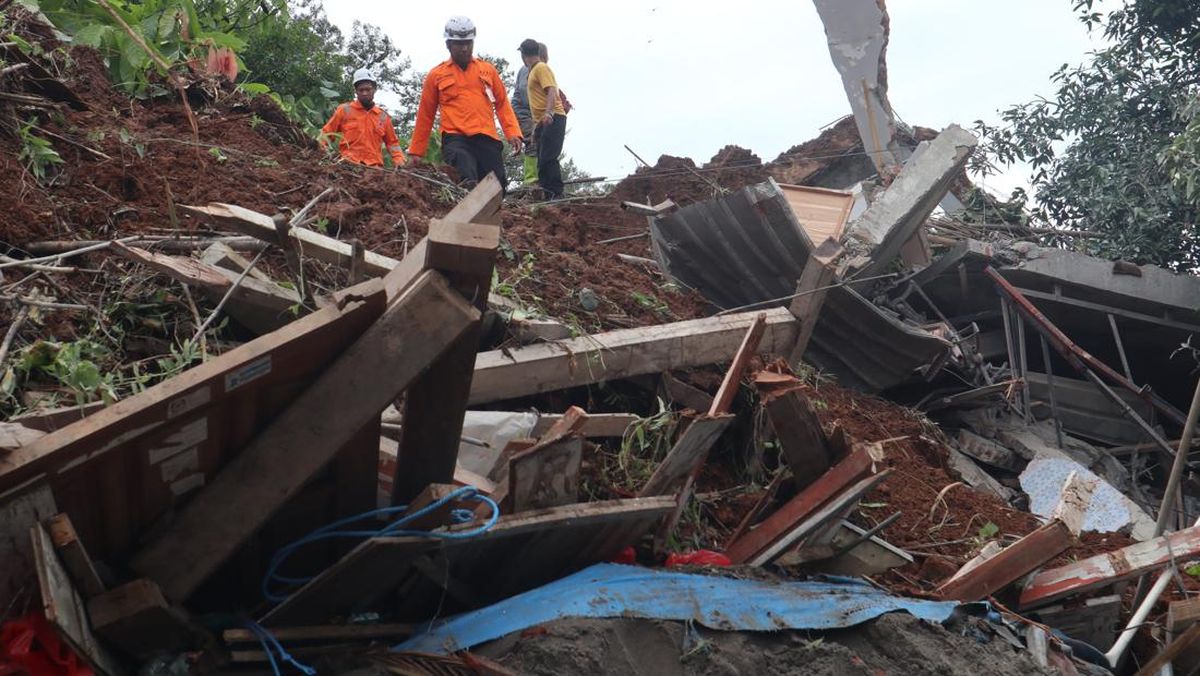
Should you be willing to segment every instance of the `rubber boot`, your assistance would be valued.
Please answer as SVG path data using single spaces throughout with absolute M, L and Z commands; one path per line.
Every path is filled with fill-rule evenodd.
M 523 167 L 524 171 L 523 180 L 523 185 L 531 185 L 537 181 L 537 158 L 526 155 L 523 158 Z

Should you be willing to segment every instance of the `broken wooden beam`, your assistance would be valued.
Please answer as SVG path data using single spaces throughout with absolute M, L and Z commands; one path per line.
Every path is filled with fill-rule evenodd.
M 200 289 L 214 301 L 218 301 L 233 288 L 226 310 L 237 321 L 258 334 L 262 334 L 276 329 L 293 320 L 296 312 L 304 307 L 299 294 L 272 281 L 234 271 L 192 258 L 166 255 L 114 242 L 112 246 L 113 251 L 126 258 L 143 264 L 186 285 Z M 227 255 L 235 255 L 230 249 Z
M 800 324 L 796 341 L 789 354 L 789 363 L 794 365 L 801 361 L 811 339 L 828 291 L 836 278 L 835 261 L 844 253 L 841 246 L 834 238 L 828 238 L 812 251 L 797 283 L 796 296 L 789 306 L 789 311 L 796 317 Z
M 976 601 L 984 599 L 1036 569 L 1069 548 L 1073 542 L 1073 538 L 1065 525 L 1061 521 L 1052 520 L 976 566 L 965 574 L 948 581 L 937 589 L 936 593 L 947 600 Z
M 84 600 L 76 590 L 54 551 L 52 540 L 41 524 L 37 524 L 30 529 L 34 563 L 37 575 L 43 613 L 46 620 L 55 630 L 66 645 L 97 673 L 103 676 L 113 676 L 125 673 L 121 666 L 97 639 L 89 621 Z
M 707 410 L 713 405 L 713 396 L 698 388 L 677 378 L 672 373 L 663 373 L 661 383 L 662 391 L 667 401 L 698 412 Z
M 572 435 L 547 444 L 542 444 L 513 455 L 509 461 L 508 480 L 508 496 L 514 513 L 578 503 L 583 443 L 581 436 Z
M 860 445 L 855 447 L 847 457 L 798 494 L 727 548 L 726 553 L 734 563 L 745 563 L 755 558 L 785 536 L 788 532 L 852 486 L 873 473 L 877 462 L 882 461 L 878 445 Z
M 405 426 L 401 432 L 397 461 L 398 470 L 393 482 L 393 504 L 405 504 L 424 484 L 446 482 L 452 479 L 482 333 L 481 322 L 475 321 L 411 384 L 404 403 L 403 419 L 420 421 L 419 425 Z M 429 256 L 425 267 L 445 274 L 452 287 L 481 312 L 486 309 L 500 233 L 499 224 L 473 222 L 469 219 L 485 219 L 499 223 L 498 213 L 490 212 L 484 215 L 472 212 L 470 204 L 480 203 L 477 208 L 490 208 L 493 195 L 503 192 L 497 181 L 488 181 L 477 186 L 467 197 L 476 196 L 466 207 L 456 207 L 446 219 L 431 221 L 427 238 Z
M 779 444 L 781 455 L 791 471 L 794 483 L 798 489 L 803 489 L 824 474 L 831 465 L 833 458 L 820 422 L 808 398 L 802 390 L 802 382 L 795 378 L 764 371 L 757 376 L 755 384 L 759 394 L 759 399 L 767 413 Z
M 608 437 L 619 438 L 623 437 L 630 426 L 640 419 L 638 415 L 623 413 L 609 413 L 599 414 L 589 413 L 577 432 L 585 438 L 604 438 Z M 564 416 L 560 414 L 540 414 L 531 434 L 536 437 L 541 437 Z
M 826 532 L 829 526 L 848 516 L 865 494 L 871 490 L 889 476 L 891 470 L 884 470 L 868 476 L 835 496 L 826 504 L 805 519 L 788 527 L 767 547 L 750 558 L 747 563 L 754 566 L 763 566 L 804 542 L 810 536 L 819 537 Z
M 400 639 L 412 635 L 421 629 L 420 625 L 388 623 L 390 624 L 328 625 L 270 628 L 271 635 L 281 643 L 335 641 L 346 641 L 359 642 Z M 257 644 L 262 640 L 258 633 L 247 629 L 228 629 L 223 631 L 222 638 L 227 644 L 250 643 Z
M 760 312 L 747 312 L 649 327 L 614 331 L 553 343 L 486 352 L 478 354 L 470 399 L 471 404 L 486 403 L 634 376 L 726 362 L 735 355 L 747 330 Z M 760 352 L 766 354 L 784 354 L 794 343 L 798 323 L 786 308 L 776 308 L 765 312 L 766 319 Z
M 1081 532 L 1084 515 L 1097 485 L 1096 481 L 1088 481 L 1073 472 L 1065 483 L 1060 501 L 1050 521 L 967 571 L 956 575 L 939 587 L 935 593 L 945 599 L 969 602 L 982 600 L 1025 576 L 1068 549 Z
M 79 592 L 86 600 L 104 593 L 106 588 L 83 544 L 79 538 L 67 514 L 61 513 L 50 518 L 44 523 L 56 550 L 60 556 L 67 571 Z
M 710 416 L 728 413 L 739 388 L 743 376 L 751 359 L 757 355 L 766 323 L 766 314 L 760 312 L 755 317 L 747 330 L 739 347 L 728 369 L 708 411 Z
M 327 463 L 338 450 L 374 418 L 438 356 L 480 316 L 439 273 L 428 271 L 341 355 L 182 510 L 163 534 L 135 556 L 131 568 L 159 583 L 169 599 L 182 601 Z M 373 494 L 373 473 L 365 473 L 369 496 Z
M 650 478 L 639 492 L 639 498 L 665 494 L 671 491 L 684 481 L 696 466 L 702 462 L 717 439 L 736 417 L 729 414 L 702 415 L 694 419 L 673 445 Z
M 1200 640 L 1200 623 L 1191 626 L 1172 642 L 1159 654 L 1137 671 L 1136 676 L 1154 676 L 1160 673 L 1161 669 L 1169 664 L 1177 657 Z
M 491 530 L 466 540 L 439 540 L 435 538 L 403 537 L 374 538 L 365 542 L 313 579 L 265 616 L 261 622 L 271 627 L 310 624 L 366 607 L 374 600 L 384 597 L 413 572 L 413 562 L 431 552 L 440 552 L 446 556 L 441 580 L 466 568 L 490 580 L 484 601 L 529 589 L 594 562 L 607 560 L 642 534 L 674 507 L 674 500 L 668 496 L 578 504 L 503 516 Z M 626 536 L 603 547 L 590 547 L 608 527 L 619 527 Z M 490 555 L 515 550 L 527 553 L 514 560 Z
M 274 220 L 269 216 L 236 205 L 220 203 L 211 203 L 206 206 L 179 205 L 181 209 L 208 222 L 217 224 L 290 250 L 290 243 L 280 241 Z M 353 258 L 353 248 L 350 244 L 305 228 L 288 228 L 287 235 L 290 241 L 295 242 L 305 255 L 342 268 L 348 268 Z M 396 260 L 368 251 L 365 254 L 364 269 L 374 276 L 381 276 L 395 266 Z
M 1170 565 L 1174 562 L 1182 562 L 1200 554 L 1200 527 L 1194 526 L 1179 531 L 1055 568 L 1041 571 L 1025 587 L 1020 598 L 1021 608 L 1031 608 L 1050 603 L 1056 600 L 1118 583 Z
M 110 645 L 138 661 L 146 661 L 158 654 L 175 654 L 188 651 L 203 642 L 202 631 L 192 624 L 182 612 L 171 607 L 156 584 L 147 579 L 137 579 L 108 591 L 88 601 L 87 607 L 93 631 Z

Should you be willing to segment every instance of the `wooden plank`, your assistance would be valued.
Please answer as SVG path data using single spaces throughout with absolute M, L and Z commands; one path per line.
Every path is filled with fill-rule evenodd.
M 185 372 L 139 394 L 111 405 L 78 422 L 51 433 L 30 445 L 0 458 L 0 489 L 23 483 L 44 472 L 61 473 L 64 467 L 82 463 L 142 437 L 175 421 L 186 420 L 188 414 L 245 392 L 243 388 L 277 379 L 302 362 L 324 354 L 315 353 L 310 343 L 340 338 L 343 332 L 357 333 L 363 323 L 377 317 L 383 308 L 384 297 L 379 282 L 373 282 L 372 291 L 340 308 L 332 307 L 300 319 L 278 332 L 264 336 Z
M 794 344 L 789 352 L 789 362 L 795 364 L 801 361 L 811 339 L 827 294 L 827 288 L 836 280 L 836 269 L 834 264 L 844 251 L 841 245 L 833 238 L 825 240 L 811 253 L 798 281 L 796 291 L 797 295 L 790 304 L 789 311 L 799 322 L 799 327 Z
M 1097 479 L 1087 480 L 1072 471 L 1064 485 L 1059 503 L 1054 510 L 1052 519 L 1046 524 L 966 571 L 961 571 L 937 589 L 936 593 L 947 599 L 965 601 L 976 601 L 986 598 L 1008 585 L 1018 580 L 1068 549 L 1080 534 L 1084 517 L 1098 483 Z
M 578 432 L 586 422 L 589 416 L 581 407 L 573 406 L 537 440 L 523 439 L 511 439 L 501 452 L 490 477 L 498 486 L 493 496 L 505 511 L 512 511 L 512 485 L 509 473 L 513 460 L 521 456 L 537 453 L 540 449 L 557 443 Z
M 138 553 L 131 567 L 159 584 L 170 599 L 185 600 L 198 585 L 328 461 L 332 454 L 382 411 L 453 340 L 478 319 L 478 312 L 453 291 L 438 273 L 428 271 L 307 389 L 216 477 L 213 483 L 188 504 L 160 538 Z M 330 402 L 336 402 L 337 414 L 330 414 Z
M 1116 634 L 1116 627 L 1124 625 L 1118 624 L 1122 605 L 1120 595 L 1113 595 L 1087 599 L 1081 604 L 1062 604 L 1038 609 L 1034 618 L 1043 624 L 1064 632 L 1067 636 L 1101 648 L 1107 648 L 1113 644 Z
M 45 435 L 43 431 L 32 429 L 20 424 L 9 422 L 0 422 L 0 453 L 28 445 Z
M 403 419 L 421 421 L 420 425 L 407 425 L 401 431 L 397 460 L 398 473 L 393 479 L 393 504 L 404 504 L 428 483 L 444 483 L 452 480 L 482 332 L 481 322 L 475 322 L 412 384 L 404 402 Z M 468 196 L 466 205 L 453 211 L 446 219 L 432 221 L 429 226 L 425 267 L 444 273 L 452 286 L 481 311 L 486 310 L 495 260 L 499 246 L 500 230 L 498 225 L 469 222 L 465 217 L 497 219 L 499 184 L 488 182 L 477 186 Z
M 445 220 L 461 222 L 469 222 L 492 225 L 500 225 L 500 210 L 504 193 L 503 187 L 493 173 L 483 179 L 446 215 Z
M 884 470 L 865 478 L 836 496 L 825 505 L 803 521 L 788 528 L 768 546 L 747 561 L 750 565 L 762 566 L 784 553 L 787 549 L 796 545 L 808 536 L 821 531 L 828 524 L 842 517 L 856 505 L 861 498 L 889 475 L 890 470 Z
M 666 324 L 652 327 L 614 331 L 555 343 L 484 352 L 478 355 L 469 403 L 476 404 L 498 401 L 611 380 L 729 361 L 735 354 L 746 331 L 760 313 L 750 312 Z M 765 354 L 783 354 L 793 346 L 799 324 L 787 309 L 776 308 L 766 312 L 766 325 L 760 351 Z
M 1137 676 L 1154 676 L 1164 667 L 1171 663 L 1174 659 L 1200 640 L 1200 624 L 1194 624 L 1181 635 L 1173 641 L 1160 653 L 1137 672 Z
M 704 458 L 718 438 L 736 417 L 728 414 L 697 416 L 676 441 L 650 478 L 639 492 L 639 497 L 646 497 L 664 494 L 671 491 L 681 483 Z
M 1023 577 L 1068 549 L 1075 540 L 1066 525 L 1057 520 L 1052 520 L 1004 549 L 965 574 L 947 582 L 937 589 L 936 593 L 947 600 L 976 601 L 984 599 Z
M 310 624 L 368 606 L 371 600 L 385 596 L 410 573 L 408 563 L 420 555 L 440 549 L 449 557 L 478 561 L 487 579 L 495 579 L 505 563 L 526 568 L 524 583 L 528 589 L 547 580 L 540 579 L 567 572 L 568 564 L 581 566 L 603 559 L 612 552 L 596 552 L 595 558 L 582 557 L 580 549 L 561 550 L 556 561 L 514 561 L 488 554 L 488 548 L 502 546 L 546 532 L 557 532 L 560 536 L 577 531 L 591 531 L 611 524 L 658 520 L 674 506 L 670 496 L 580 504 L 503 516 L 492 529 L 469 540 L 436 540 L 432 538 L 375 538 L 364 542 L 265 616 L 262 621 L 270 627 Z M 510 589 L 488 588 L 494 594 L 504 594 Z M 471 525 L 449 529 L 475 528 Z M 540 573 L 533 575 L 535 563 Z
M 821 242 L 831 238 L 839 242 L 844 231 L 847 218 L 854 202 L 854 193 L 813 187 L 784 184 L 780 184 L 779 188 L 790 207 L 812 242 Z
M 41 410 L 12 418 L 9 422 L 23 425 L 29 428 L 48 433 L 79 421 L 107 406 L 103 401 L 76 406 L 70 406 L 47 410 Z
M 1169 565 L 1174 561 L 1182 562 L 1200 554 L 1200 527 L 1191 527 L 1107 553 L 1097 555 L 1059 567 L 1040 571 L 1024 589 L 1019 600 L 1022 608 L 1034 607 L 1134 578 Z
M 780 447 L 781 453 L 791 471 L 794 483 L 798 489 L 803 489 L 824 474 L 831 467 L 832 456 L 819 420 L 808 398 L 800 388 L 800 380 L 792 378 L 790 382 L 781 385 L 779 378 L 772 374 L 764 372 L 756 381 L 760 401 L 766 410 Z
M 1168 631 L 1175 633 L 1181 632 L 1200 618 L 1200 597 L 1193 597 L 1184 600 L 1174 601 L 1169 604 L 1166 627 Z
M 735 397 L 743 375 L 749 364 L 750 359 L 756 355 L 765 328 L 766 320 L 766 313 L 759 313 L 748 328 L 743 340 L 728 369 L 707 413 L 712 416 L 728 413 Z
M 630 426 L 638 421 L 640 417 L 634 414 L 616 413 L 606 413 L 600 414 L 590 413 L 576 432 L 586 438 L 622 438 Z M 541 437 L 564 416 L 560 414 L 540 414 L 531 433 L 534 437 Z
M 64 514 L 57 514 L 43 522 L 52 540 L 53 544 L 78 591 L 86 600 L 99 595 L 107 589 L 106 588 L 83 544 L 78 537 L 68 515 Z
M 83 600 L 75 589 L 57 557 L 50 537 L 41 525 L 37 524 L 30 529 L 35 568 L 37 572 L 44 616 L 68 646 L 99 674 L 114 675 L 125 673 L 120 665 L 97 640 L 91 629 Z
M 698 412 L 705 411 L 712 407 L 714 399 L 712 395 L 698 388 L 680 380 L 669 373 L 663 373 L 662 378 L 662 386 L 668 402 L 674 403 Z
M 271 217 L 236 205 L 220 203 L 211 203 L 206 206 L 179 205 L 182 210 L 210 223 L 229 228 L 280 246 L 287 244 L 279 241 L 275 223 Z M 347 269 L 354 255 L 350 244 L 305 228 L 290 228 L 287 234 L 289 239 L 304 255 Z M 395 267 L 397 260 L 366 251 L 364 263 L 365 271 L 374 276 L 382 276 Z
M 582 458 L 582 437 L 572 436 L 546 445 L 540 444 L 536 447 L 513 456 L 509 463 L 508 484 L 513 513 L 577 503 L 579 498 L 580 473 Z
M 113 242 L 110 247 L 111 251 L 128 259 L 145 265 L 172 278 L 188 285 L 203 288 L 223 290 L 232 285 L 210 265 L 189 257 L 172 256 L 149 251 L 139 248 L 126 245 L 120 242 Z
M 40 479 L 0 495 L 0 608 L 9 608 L 15 600 L 26 597 L 36 586 L 37 575 L 33 563 L 34 559 L 30 529 L 54 515 L 58 510 L 54 496 L 47 482 Z
M 250 268 L 251 260 L 223 242 L 216 242 L 202 252 L 200 260 L 208 264 L 240 275 L 249 268 L 248 276 L 267 283 L 274 284 L 274 280 L 265 272 L 257 267 Z
M 825 504 L 854 484 L 873 472 L 875 463 L 884 459 L 873 455 L 878 446 L 861 445 L 849 453 L 846 459 L 834 466 L 819 479 L 795 496 L 756 527 L 731 544 L 725 552 L 734 563 L 745 563 L 760 552 L 766 549 L 796 524 L 807 518 Z
M 405 638 L 422 629 L 422 625 L 389 623 L 388 624 L 330 625 L 270 628 L 271 635 L 282 643 L 313 641 L 370 641 Z M 259 643 L 260 639 L 256 633 L 247 629 L 228 629 L 223 631 L 222 638 L 228 644 L 246 643 Z
M 170 607 L 157 586 L 149 580 L 137 579 L 96 596 L 88 601 L 87 608 L 94 632 L 107 643 L 142 662 L 162 653 L 174 654 L 186 651 L 202 643 L 201 632 L 191 625 L 183 613 Z
M 459 487 L 453 484 L 431 484 L 421 491 L 408 505 L 404 513 L 406 517 L 416 513 L 434 503 L 450 496 Z M 450 512 L 457 507 L 454 502 L 448 502 L 440 507 L 406 524 L 405 529 L 410 530 L 428 530 L 449 524 Z

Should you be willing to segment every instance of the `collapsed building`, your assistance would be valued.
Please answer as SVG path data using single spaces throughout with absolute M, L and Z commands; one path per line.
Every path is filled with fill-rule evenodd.
M 1128 668 L 1133 640 L 1141 669 L 1194 668 L 1195 610 L 1185 569 L 1200 553 L 1188 455 L 1192 439 L 1197 277 L 1081 254 L 1064 231 L 960 220 L 973 135 L 953 125 L 939 132 L 896 125 L 885 94 L 886 12 L 874 2 L 818 4 L 854 114 L 769 164 L 729 147 L 705 166 L 667 157 L 620 182 L 609 196 L 524 209 L 492 180 L 460 192 L 435 171 L 384 175 L 324 164 L 271 104 L 222 94 L 200 109 L 203 152 L 194 149 L 178 106 L 156 103 L 111 116 L 102 112 L 117 94 L 96 79 L 96 54 L 76 48 L 79 77 L 23 79 L 21 95 L 62 112 L 66 124 L 45 123 L 92 175 L 24 194 L 3 213 L 5 357 L 34 357 L 79 333 L 71 324 L 114 321 L 107 287 L 133 305 L 137 283 L 187 294 L 206 357 L 119 401 L 39 407 L 49 386 L 29 381 L 22 414 L 0 424 L 0 607 L 7 608 L 4 659 L 32 664 L 52 651 L 101 674 L 146 669 L 375 669 L 396 673 L 535 673 L 717 670 L 1092 672 Z M 124 339 L 128 355 L 165 353 L 152 321 Z M 3 172 L 19 170 L 5 148 Z M 227 331 L 205 332 L 220 317 Z

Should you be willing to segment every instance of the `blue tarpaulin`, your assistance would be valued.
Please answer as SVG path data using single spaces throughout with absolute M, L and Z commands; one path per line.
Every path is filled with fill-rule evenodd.
M 597 564 L 570 576 L 484 608 L 436 623 L 428 632 L 414 636 L 393 650 L 447 653 L 463 650 L 543 623 L 566 618 L 635 618 L 684 621 L 690 620 L 716 630 L 771 631 L 785 629 L 821 630 L 850 627 L 891 611 L 906 611 L 923 620 L 945 622 L 959 604 L 897 597 L 858 580 L 842 579 L 831 581 L 766 581 L 676 572 L 613 564 Z

